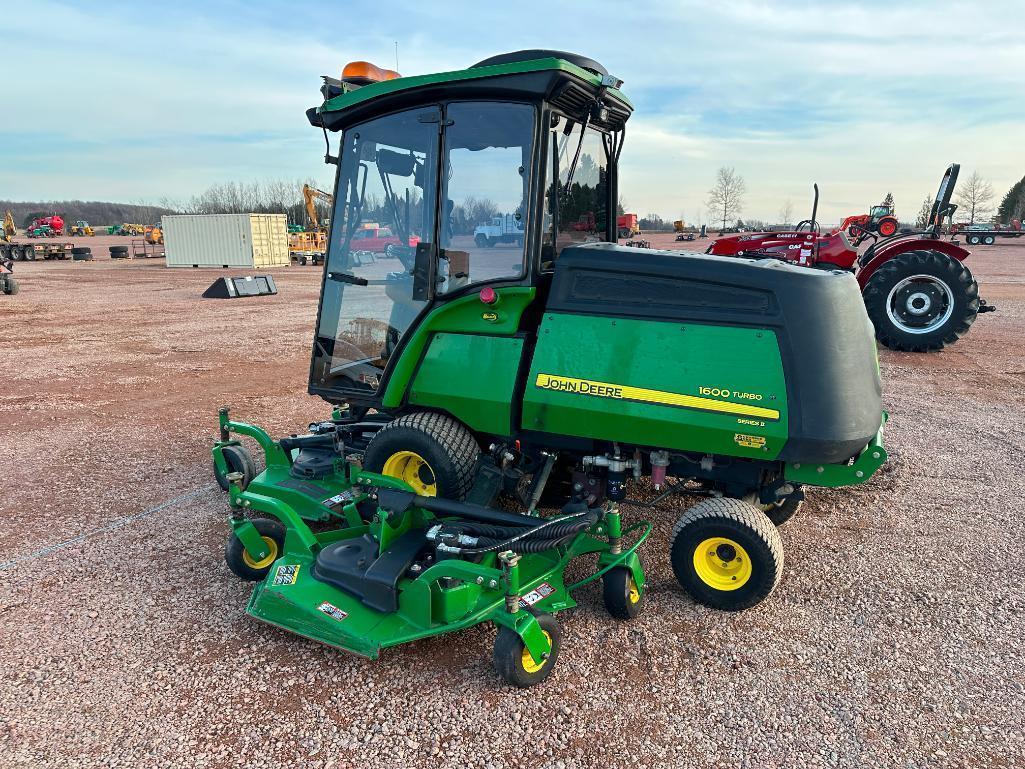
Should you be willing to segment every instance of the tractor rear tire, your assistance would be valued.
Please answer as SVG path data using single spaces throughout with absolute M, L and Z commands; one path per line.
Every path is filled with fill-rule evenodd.
M 5 295 L 14 295 L 18 293 L 20 289 L 20 284 L 16 279 L 10 276 L 6 276 L 0 287 Z
M 877 226 L 877 230 L 880 236 L 884 237 L 889 237 L 897 233 L 899 226 L 897 220 L 890 218 L 882 218 Z
M 675 525 L 671 539 L 670 555 L 673 571 L 684 590 L 696 601 L 712 608 L 729 611 L 746 609 L 762 601 L 774 590 L 782 575 L 784 560 L 782 540 L 776 528 L 764 512 L 748 502 L 739 499 L 714 497 L 702 501 L 688 509 Z
M 937 351 L 954 342 L 967 333 L 978 314 L 980 305 L 978 286 L 969 269 L 961 262 L 940 252 L 929 250 L 917 250 L 900 254 L 879 267 L 869 280 L 863 291 L 864 302 L 879 342 L 890 349 L 899 351 L 922 352 Z
M 265 518 L 258 518 L 251 521 L 271 551 L 266 558 L 256 562 L 249 555 L 241 541 L 233 532 L 229 535 L 225 548 L 225 561 L 231 571 L 241 579 L 248 581 L 258 581 L 263 579 L 282 552 L 285 539 L 285 526 L 277 520 Z
M 374 435 L 363 456 L 363 467 L 366 471 L 403 478 L 418 494 L 456 500 L 463 500 L 473 484 L 475 468 L 480 454 L 480 448 L 472 433 L 461 423 L 449 416 L 434 412 L 415 412 L 401 416 L 389 423 Z

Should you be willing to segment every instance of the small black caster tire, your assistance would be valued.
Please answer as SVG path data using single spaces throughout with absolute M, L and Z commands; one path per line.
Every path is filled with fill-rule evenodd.
M 780 527 L 797 514 L 803 506 L 804 500 L 803 495 L 794 493 L 777 502 L 759 505 L 760 508 L 775 526 Z
M 241 487 L 245 489 L 257 474 L 255 463 L 249 451 L 240 445 L 223 446 L 222 450 L 229 472 L 240 472 L 243 476 Z M 217 482 L 223 491 L 228 491 L 229 485 L 227 478 L 218 471 L 216 464 L 214 464 L 214 474 Z
M 511 685 L 521 688 L 526 688 L 542 682 L 550 675 L 556 664 L 561 644 L 561 631 L 555 618 L 550 614 L 537 614 L 536 618 L 551 645 L 550 655 L 539 664 L 534 661 L 517 633 L 504 625 L 500 627 L 495 643 L 493 658 L 494 666 L 501 678 Z
M 630 620 L 638 616 L 644 605 L 645 594 L 641 592 L 641 587 L 636 584 L 631 570 L 625 567 L 620 566 L 612 569 L 602 577 L 604 605 L 611 617 L 621 620 Z
M 273 564 L 282 555 L 285 536 L 285 527 L 278 521 L 265 518 L 258 518 L 251 521 L 270 550 L 266 557 L 257 561 L 252 558 L 234 532 L 230 534 L 225 547 L 225 560 L 230 570 L 241 579 L 248 581 L 259 581 L 265 577 Z

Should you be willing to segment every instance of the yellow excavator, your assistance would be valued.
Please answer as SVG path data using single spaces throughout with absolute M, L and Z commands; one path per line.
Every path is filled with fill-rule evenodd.
M 7 209 L 3 221 L 2 230 L 0 230 L 0 241 L 10 243 L 16 235 L 16 229 L 12 212 Z
M 316 265 L 323 261 L 326 251 L 327 227 L 321 224 L 316 209 L 315 201 L 319 199 L 325 202 L 329 205 L 333 205 L 334 199 L 332 195 L 316 188 L 303 184 L 303 195 L 305 206 L 311 227 L 308 231 L 288 233 L 290 257 L 302 265 L 311 262 Z

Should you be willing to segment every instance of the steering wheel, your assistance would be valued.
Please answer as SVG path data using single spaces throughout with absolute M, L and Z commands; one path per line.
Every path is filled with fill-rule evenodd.
M 799 232 L 803 230 L 806 224 L 808 226 L 808 230 L 816 232 L 816 233 L 820 231 L 820 226 L 817 221 L 809 220 L 801 220 L 796 226 L 795 231 Z

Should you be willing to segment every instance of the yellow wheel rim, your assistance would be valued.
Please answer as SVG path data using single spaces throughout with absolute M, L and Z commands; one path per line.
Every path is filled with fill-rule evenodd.
M 525 645 L 521 654 L 521 664 L 524 670 L 528 673 L 535 673 L 539 671 L 544 667 L 548 660 L 543 660 L 539 663 L 536 663 Z M 544 635 L 550 646 L 552 639 L 548 631 L 543 630 Z
M 631 604 L 635 604 L 639 602 L 640 598 L 640 592 L 634 578 L 631 576 L 628 581 L 628 599 Z
M 707 585 L 717 590 L 730 591 L 743 587 L 750 579 L 752 572 L 751 559 L 744 548 L 736 541 L 723 537 L 712 537 L 704 540 L 696 548 L 693 555 L 693 564 L 698 577 Z
M 268 550 L 268 555 L 261 559 L 255 560 L 252 558 L 247 550 L 243 549 L 242 558 L 245 564 L 252 569 L 260 570 L 268 567 L 278 558 L 278 546 L 275 540 L 267 536 L 261 536 L 262 539 L 267 546 Z
M 400 479 L 411 486 L 414 491 L 422 496 L 437 496 L 437 486 L 434 472 L 428 463 L 417 453 L 410 451 L 399 451 L 389 457 L 384 464 L 381 474 Z

